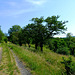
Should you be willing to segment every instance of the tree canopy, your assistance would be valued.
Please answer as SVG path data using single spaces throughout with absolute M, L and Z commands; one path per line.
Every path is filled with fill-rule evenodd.
M 21 30 L 21 27 L 18 25 L 13 25 L 12 28 L 11 27 L 8 31 L 9 36 L 10 35 L 14 32 L 17 32 Z
M 8 31 L 9 37 L 9 41 L 11 41 L 13 43 L 18 44 L 19 42 L 19 34 L 21 30 L 21 27 L 18 25 L 13 25 L 12 28 L 11 27 Z
M 35 48 L 36 50 L 38 45 L 40 45 L 41 51 L 43 51 L 43 46 L 44 42 L 55 35 L 61 33 L 59 32 L 64 33 L 66 33 L 64 32 L 68 29 L 64 26 L 67 26 L 64 24 L 68 22 L 66 21 L 63 22 L 58 20 L 59 16 L 50 16 L 52 17 L 48 17 L 45 19 L 42 17 L 39 18 L 35 17 L 37 18 L 32 18 L 31 20 L 33 23 L 27 25 L 24 29 L 24 30 L 27 29 L 29 37 L 30 39 L 31 37 L 35 44 Z M 44 26 L 44 21 L 46 23 Z M 24 33 L 25 35 L 27 34 L 25 33 Z

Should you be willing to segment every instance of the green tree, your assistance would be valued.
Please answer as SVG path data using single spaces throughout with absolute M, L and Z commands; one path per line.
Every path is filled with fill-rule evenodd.
M 43 45 L 46 40 L 47 30 L 45 26 L 43 25 L 44 19 L 45 18 L 42 17 L 38 18 L 32 18 L 33 23 L 34 21 L 32 30 L 33 32 L 33 36 L 35 44 L 35 45 L 36 50 L 39 43 L 40 45 L 41 51 L 43 51 Z
M 13 42 L 11 43 L 19 44 L 19 36 L 18 38 L 19 34 L 20 30 L 21 32 L 21 27 L 18 25 L 13 25 L 12 28 L 11 27 L 8 31 L 9 37 L 9 41 Z
M 18 25 L 13 25 L 12 28 L 11 27 L 8 31 L 9 37 L 13 32 L 17 32 L 21 30 L 21 27 Z
M 43 46 L 44 42 L 55 35 L 61 33 L 59 32 L 64 33 L 66 33 L 64 31 L 68 29 L 64 26 L 67 26 L 64 24 L 68 22 L 67 21 L 61 22 L 63 21 L 58 21 L 59 16 L 50 16 L 52 17 L 47 17 L 44 21 L 44 18 L 43 17 L 37 18 L 32 18 L 31 21 L 33 21 L 33 25 L 32 23 L 29 27 L 32 33 L 32 37 L 34 38 L 35 46 L 36 50 L 39 43 L 40 45 L 41 51 L 43 51 Z M 46 22 L 46 25 L 43 25 L 43 22 Z
M 66 32 L 63 32 L 67 30 L 68 29 L 64 26 L 67 26 L 64 24 L 68 22 L 69 21 L 65 21 L 63 22 L 58 20 L 59 18 L 59 16 L 50 16 L 52 17 L 47 17 L 45 20 L 47 29 L 49 34 L 48 37 L 52 37 L 57 34 L 64 33 Z
M 24 44 L 26 44 L 27 43 L 30 48 L 31 36 L 31 31 L 30 24 L 27 25 L 27 26 L 22 29 L 22 39 Z
M 55 35 L 62 33 L 66 33 L 64 32 L 68 29 L 64 26 L 67 26 L 64 24 L 68 22 L 69 21 L 65 21 L 63 22 L 58 20 L 59 18 L 59 16 L 50 16 L 52 17 L 48 17 L 45 19 L 47 31 L 48 32 L 46 36 L 48 37 L 45 39 L 51 38 Z M 55 40 L 54 41 L 54 47 L 55 45 L 54 49 L 55 47 L 54 52 L 55 50 L 55 53 L 59 46 L 61 46 L 62 44 L 62 47 L 64 43 L 65 45 L 64 41 L 62 41 L 64 42 L 60 41 L 61 45 L 59 44 L 59 40 L 58 42 L 59 38 L 58 37 L 58 40 Z
M 28 43 L 29 47 L 30 45 L 30 43 L 32 39 L 35 44 L 35 48 L 37 49 L 37 47 L 39 44 L 42 52 L 43 50 L 43 45 L 45 42 L 45 41 L 49 39 L 55 35 L 61 33 L 59 32 L 64 33 L 66 33 L 64 31 L 68 28 L 65 27 L 65 23 L 68 21 L 64 21 L 64 22 L 58 20 L 59 16 L 50 16 L 52 17 L 47 17 L 44 21 L 44 18 L 43 17 L 37 18 L 33 18 L 30 20 L 34 22 L 31 24 L 29 24 L 21 30 L 21 27 L 18 25 L 11 26 L 13 27 L 9 29 L 9 32 L 8 30 L 10 40 L 14 43 L 18 43 L 19 41 L 20 46 L 24 41 L 24 43 Z M 46 25 L 44 25 L 45 23 L 43 22 L 46 22 Z

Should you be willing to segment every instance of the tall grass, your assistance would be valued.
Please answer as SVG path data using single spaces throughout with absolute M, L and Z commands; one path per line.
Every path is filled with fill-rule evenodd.
M 12 48 L 12 49 L 17 56 L 26 64 L 26 66 L 30 68 L 33 75 L 63 75 L 61 74 L 66 75 L 65 73 L 65 69 L 64 65 L 61 64 L 62 59 L 63 55 L 65 58 L 68 58 L 68 56 L 64 56 L 64 55 L 57 54 L 49 50 L 44 47 L 44 52 L 43 53 L 39 52 L 32 52 L 35 50 L 32 51 L 27 49 L 29 48 L 26 48 L 26 49 L 13 44 L 12 44 L 7 45 L 11 48 Z M 75 59 L 73 56 L 72 58 L 75 60 Z

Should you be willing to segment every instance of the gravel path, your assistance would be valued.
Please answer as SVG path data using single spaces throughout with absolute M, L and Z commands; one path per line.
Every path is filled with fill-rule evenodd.
M 25 67 L 21 61 L 19 59 L 13 52 L 11 49 L 11 53 L 12 52 L 15 59 L 17 65 L 21 73 L 21 75 L 31 75 L 29 71 L 26 69 L 25 68 Z
M 2 47 L 0 47 L 0 62 L 1 64 L 2 54 Z

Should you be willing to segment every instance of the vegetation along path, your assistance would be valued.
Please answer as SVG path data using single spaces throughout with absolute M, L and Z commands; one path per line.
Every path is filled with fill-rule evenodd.
M 26 69 L 25 68 L 25 67 L 21 61 L 19 59 L 13 52 L 11 49 L 11 53 L 12 52 L 15 59 L 17 65 L 21 73 L 21 75 L 31 75 L 29 71 Z
M 1 64 L 2 54 L 2 47 L 0 47 L 0 62 Z

